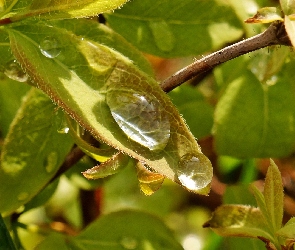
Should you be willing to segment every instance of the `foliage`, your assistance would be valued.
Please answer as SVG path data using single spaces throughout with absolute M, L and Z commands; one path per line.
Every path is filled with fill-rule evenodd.
M 261 164 L 252 158 L 287 158 L 288 165 L 294 150 L 295 127 L 294 54 L 286 45 L 295 46 L 295 1 L 281 0 L 277 7 L 269 0 L 245 0 L 241 1 L 161 0 L 151 4 L 151 0 L 66 1 L 9 0 L 0 2 L 0 143 L 1 147 L 0 184 L 0 249 L 30 248 L 43 249 L 196 249 L 199 243 L 204 249 L 235 248 L 235 243 L 244 248 L 260 249 L 264 242 L 267 249 L 294 249 L 294 219 L 290 218 L 283 226 L 284 205 L 283 178 L 286 171 L 281 173 L 272 160 L 267 171 L 263 193 L 252 183 L 251 188 L 257 203 L 256 208 L 246 186 L 255 180 Z M 164 78 L 161 62 L 175 68 L 183 69 L 166 80 L 175 79 L 177 88 L 167 95 L 157 81 Z M 205 225 L 220 235 L 251 237 L 257 241 L 222 239 L 200 227 L 206 219 Z M 224 205 L 210 207 L 202 195 L 209 195 L 209 199 L 223 196 Z M 194 65 L 198 65 L 201 73 L 192 80 L 181 76 L 182 72 L 193 72 Z M 192 205 L 199 199 L 197 204 L 216 209 L 209 221 L 208 211 Z M 267 36 L 259 36 L 265 29 L 264 24 L 270 25 L 266 32 L 276 32 L 270 41 Z M 209 55 L 184 68 L 186 62 L 203 54 Z M 228 49 L 228 54 L 221 48 L 233 43 Z M 207 58 L 215 60 L 212 67 Z M 224 185 L 232 182 L 239 186 Z M 101 24 L 93 17 L 98 15 Z M 175 67 L 171 58 L 179 64 Z M 199 139 L 202 149 L 194 137 Z M 213 69 L 222 62 L 226 63 Z

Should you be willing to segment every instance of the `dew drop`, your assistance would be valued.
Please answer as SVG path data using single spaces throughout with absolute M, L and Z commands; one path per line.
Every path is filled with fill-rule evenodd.
M 52 172 L 55 168 L 57 164 L 58 159 L 58 155 L 57 152 L 51 152 L 51 154 L 50 152 L 46 158 L 45 158 L 44 162 L 44 166 L 45 168 L 47 173 L 48 173 Z
M 119 126 L 128 137 L 132 140 L 151 150 L 163 150 L 166 146 L 170 137 L 170 123 L 169 118 L 160 102 L 155 97 L 137 93 L 132 90 L 111 89 L 107 91 L 106 101 L 111 111 L 113 117 Z
M 149 23 L 150 28 L 152 32 L 156 45 L 159 49 L 165 52 L 169 52 L 170 51 L 174 48 L 175 44 L 175 38 L 170 27 L 168 23 L 164 21 L 160 21 L 156 22 L 154 21 Z
M 121 245 L 126 249 L 131 250 L 136 249 L 138 245 L 138 241 L 134 238 L 132 237 L 126 236 L 122 238 L 120 242 Z
M 41 53 L 45 56 L 49 58 L 54 58 L 58 56 L 61 52 L 61 47 L 59 41 L 55 38 L 50 36 L 46 36 L 41 42 L 39 46 Z
M 213 172 L 212 168 L 211 163 L 208 158 L 204 155 L 200 153 L 193 153 L 195 154 L 188 153 L 181 157 L 177 171 L 179 181 L 188 189 L 194 191 L 204 188 L 210 183 L 213 176 Z
M 4 74 L 11 79 L 20 82 L 26 82 L 28 79 L 28 75 L 22 70 L 20 66 L 17 62 L 16 60 L 12 60 L 5 65 Z
M 26 200 L 29 196 L 29 193 L 26 192 L 22 192 L 18 194 L 17 199 L 20 201 Z

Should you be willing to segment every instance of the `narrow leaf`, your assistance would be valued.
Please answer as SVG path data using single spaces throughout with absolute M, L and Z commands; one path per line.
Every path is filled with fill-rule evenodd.
M 275 232 L 281 228 L 283 216 L 283 195 L 284 197 L 283 189 L 283 185 L 281 175 L 279 170 L 275 163 L 271 160 L 270 165 L 268 169 L 265 181 L 264 192 L 265 202 L 269 219 L 272 225 L 272 228 Z
M 94 16 L 104 12 L 112 10 L 119 7 L 123 5 L 127 0 L 70 0 L 66 1 L 62 0 L 57 1 L 53 1 L 45 0 L 47 1 L 33 0 L 28 1 L 22 0 L 18 0 L 20 1 L 13 2 L 5 12 L 5 15 L 2 14 L 4 18 L 10 18 L 13 22 L 17 21 L 31 17 L 38 18 L 55 19 Z
M 265 221 L 259 209 L 248 206 L 242 205 L 224 205 L 217 208 L 214 212 L 212 217 L 209 221 L 204 224 L 204 227 L 209 227 L 218 234 L 222 236 L 229 236 L 250 237 L 257 238 L 258 236 L 267 238 L 268 239 L 272 239 L 271 235 L 270 235 Z
M 68 135 L 57 133 L 58 127 L 54 120 L 57 118 L 56 107 L 48 97 L 39 90 L 32 89 L 27 95 L 11 126 L 9 133 L 5 139 L 1 154 L 0 183 L 0 212 L 10 213 L 33 198 L 46 184 L 54 175 L 63 161 L 73 144 L 71 139 Z
M 205 194 L 209 192 L 211 178 L 213 174 L 211 163 L 200 151 L 200 147 L 166 94 L 162 91 L 157 82 L 133 65 L 131 61 L 114 50 L 91 40 L 75 35 L 72 31 L 38 24 L 38 33 L 34 32 L 36 25 L 19 26 L 10 31 L 12 48 L 14 54 L 38 87 L 44 91 L 84 128 L 90 132 L 97 140 L 101 141 L 146 164 L 157 172 L 177 182 L 192 191 Z M 49 50 L 39 46 L 44 40 L 52 42 L 53 48 Z M 115 94 L 122 101 L 121 105 L 110 93 Z M 164 126 L 166 132 L 161 135 L 160 129 Z M 56 47 L 56 39 L 60 46 Z
M 104 162 L 99 164 L 99 165 L 87 170 L 81 173 L 88 179 L 95 179 L 107 177 L 107 176 L 112 175 L 118 172 L 127 166 L 130 159 L 130 157 L 125 155 L 121 153 L 117 153 L 112 157 L 108 160 Z

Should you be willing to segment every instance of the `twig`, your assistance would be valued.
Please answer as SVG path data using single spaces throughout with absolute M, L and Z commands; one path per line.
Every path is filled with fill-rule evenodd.
M 229 46 L 217 51 L 202 58 L 198 60 L 177 72 L 173 75 L 169 77 L 161 83 L 161 87 L 165 92 L 169 92 L 186 81 L 191 79 L 225 62 L 247 53 L 269 46 L 274 45 L 285 45 L 290 46 L 291 44 L 287 35 L 283 22 L 274 22 L 262 33 Z

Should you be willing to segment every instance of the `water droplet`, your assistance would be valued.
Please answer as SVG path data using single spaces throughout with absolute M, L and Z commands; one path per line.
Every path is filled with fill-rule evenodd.
M 271 77 L 267 80 L 266 81 L 265 83 L 267 84 L 265 85 L 272 86 L 276 84 L 278 80 L 278 76 L 274 75 Z
M 5 65 L 4 74 L 11 79 L 20 82 L 26 82 L 28 79 L 28 75 L 22 70 L 20 66 L 17 62 L 16 60 L 12 60 Z
M 208 158 L 204 155 L 200 153 L 196 153 L 194 154 L 189 153 L 181 157 L 177 171 L 179 181 L 188 189 L 194 191 L 204 188 L 210 183 L 213 176 L 213 172 L 212 168 L 211 163 Z
M 22 193 L 18 194 L 17 199 L 20 201 L 26 200 L 29 196 L 29 193 L 25 192 L 20 192 Z
M 136 249 L 138 245 L 138 241 L 134 238 L 132 237 L 126 236 L 122 238 L 120 242 L 121 245 L 126 249 L 133 250 L 131 249 Z
M 165 112 L 165 109 L 157 99 L 151 95 L 144 94 L 140 94 L 132 90 L 125 90 L 113 88 L 107 91 L 106 101 L 111 111 L 113 117 L 119 126 L 128 137 L 132 140 L 151 150 L 163 150 L 166 146 L 170 137 L 170 123 L 169 118 Z
M 57 164 L 58 160 L 58 156 L 57 152 L 52 152 L 48 154 L 44 161 L 44 166 L 46 170 L 48 173 L 52 172 L 55 168 Z
M 55 37 L 47 36 L 41 42 L 39 46 L 41 53 L 45 56 L 49 58 L 54 58 L 58 56 L 61 52 L 61 47 L 59 42 Z
M 165 52 L 169 52 L 170 51 L 174 48 L 175 44 L 175 38 L 170 27 L 168 23 L 164 21 L 160 21 L 156 22 L 154 21 L 149 23 L 150 28 L 152 32 L 156 44 L 159 49 Z

